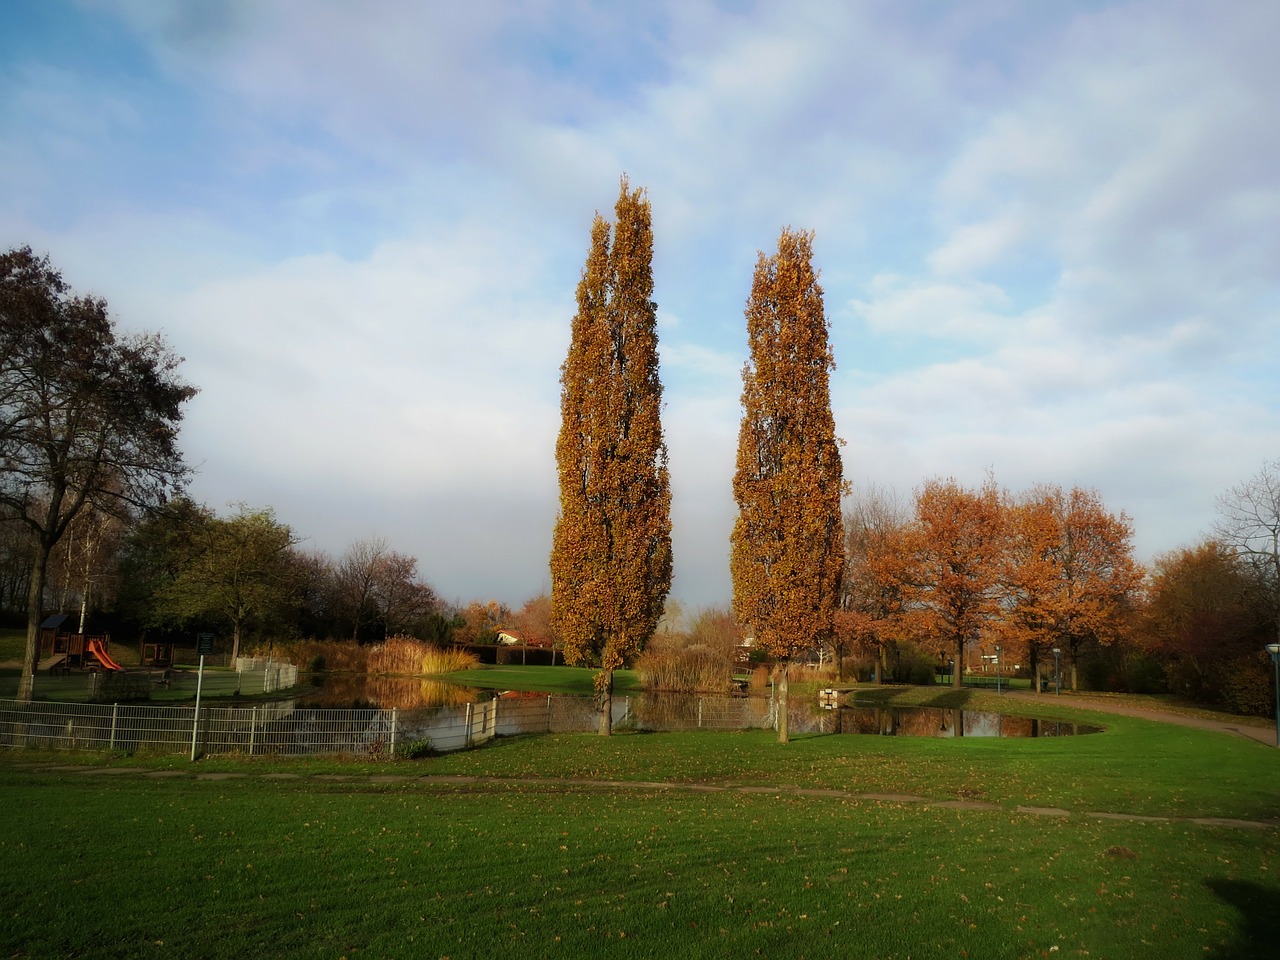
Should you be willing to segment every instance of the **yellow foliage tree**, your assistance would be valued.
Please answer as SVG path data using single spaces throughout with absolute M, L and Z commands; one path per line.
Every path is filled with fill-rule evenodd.
M 1072 688 L 1076 687 L 1078 657 L 1085 643 L 1111 644 L 1117 640 L 1128 618 L 1124 614 L 1142 582 L 1145 572 L 1133 558 L 1133 527 L 1127 515 L 1108 512 L 1096 490 L 1074 487 L 1068 492 L 1055 485 L 1041 485 L 1013 504 L 1010 511 L 1008 572 L 1005 576 L 1011 601 L 1007 624 L 1010 637 L 1026 645 L 1034 673 L 1038 659 L 1058 647 L 1069 662 Z
M 653 300 L 651 207 L 642 190 L 631 190 L 624 177 L 615 210 L 616 220 L 610 244 L 610 226 L 598 215 L 592 227 L 590 249 L 579 286 L 568 354 L 562 369 L 561 428 L 557 444 L 560 508 L 550 556 L 552 620 L 562 636 L 566 663 L 599 666 L 595 684 L 602 736 L 611 733 L 613 673 L 641 652 L 660 619 L 671 579 L 670 496 L 667 451 L 661 428 L 662 385 L 659 376 L 655 304 Z
M 734 617 L 780 665 L 778 739 L 788 741 L 787 700 L 789 663 L 798 653 L 829 642 L 839 595 L 844 548 L 840 500 L 843 490 L 842 467 L 829 396 L 829 373 L 834 366 L 820 286 L 812 262 L 812 234 L 783 229 L 775 256 L 759 255 L 746 311 L 750 358 L 743 371 L 743 411 L 733 487 L 739 513 L 730 539 Z

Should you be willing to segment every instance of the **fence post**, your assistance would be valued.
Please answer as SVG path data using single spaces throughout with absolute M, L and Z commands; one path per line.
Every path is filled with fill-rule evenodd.
M 464 747 L 468 747 L 472 746 L 472 726 L 473 704 L 469 702 L 466 704 L 464 738 Z
M 257 706 L 251 708 L 249 747 L 248 751 L 250 756 L 254 755 L 256 737 L 257 715 Z
M 701 696 L 698 700 L 697 721 L 698 728 L 701 728 L 703 723 L 703 701 Z
M 398 715 L 397 708 L 393 707 L 391 719 L 390 744 L 390 754 L 393 759 L 395 757 L 396 747 L 397 723 Z
M 547 701 L 547 711 L 546 715 L 547 721 L 547 727 L 546 731 L 548 734 L 552 732 L 552 711 L 553 707 L 552 700 L 552 696 L 548 694 Z
M 110 737 L 109 750 L 113 751 L 115 742 L 117 726 L 119 703 L 114 703 L 113 707 Z

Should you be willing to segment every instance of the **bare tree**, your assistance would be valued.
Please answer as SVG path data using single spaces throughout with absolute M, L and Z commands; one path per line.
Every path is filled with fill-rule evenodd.
M 1245 559 L 1256 569 L 1260 578 L 1268 587 L 1272 619 L 1277 638 L 1280 639 L 1280 460 L 1266 461 L 1253 478 L 1232 488 L 1217 499 L 1219 519 L 1215 526 L 1215 538 Z
M 39 654 L 38 637 L 51 554 L 76 516 L 90 504 L 105 512 L 160 504 L 183 486 L 188 474 L 176 436 L 185 403 L 197 392 L 176 375 L 181 362 L 158 334 L 120 336 L 103 299 L 75 296 L 48 260 L 23 247 L 0 255 L 0 515 L 15 518 L 29 529 L 33 546 L 27 598 L 27 644 L 17 698 L 31 699 Z
M 373 536 L 353 542 L 336 564 L 333 577 L 334 607 L 352 625 L 351 640 L 358 643 L 361 628 L 377 618 L 377 608 L 374 601 L 380 563 L 390 550 L 386 540 L 378 536 Z

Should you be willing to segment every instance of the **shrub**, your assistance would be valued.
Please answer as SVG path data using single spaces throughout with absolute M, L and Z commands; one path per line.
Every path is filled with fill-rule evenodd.
M 397 751 L 399 758 L 405 760 L 416 760 L 425 758 L 434 753 L 430 739 L 424 737 L 401 745 Z
M 363 672 L 366 668 L 368 649 L 352 642 L 332 641 L 320 641 L 311 639 L 274 642 L 270 651 L 271 655 L 299 665 L 305 665 L 313 671 L 324 670 L 336 672 Z M 266 656 L 268 651 L 260 646 L 253 653 L 259 656 Z
M 1274 683 L 1269 656 L 1263 654 L 1240 657 L 1228 662 L 1224 667 L 1221 686 L 1224 706 L 1232 712 L 1244 715 L 1265 716 L 1271 714 L 1274 708 L 1273 693 Z

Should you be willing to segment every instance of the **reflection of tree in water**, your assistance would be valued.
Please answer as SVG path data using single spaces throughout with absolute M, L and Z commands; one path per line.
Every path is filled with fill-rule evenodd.
M 844 707 L 839 710 L 835 730 L 841 733 L 925 737 L 1032 737 L 1059 736 L 1097 732 L 1100 728 L 1055 721 L 1002 715 L 990 712 L 928 707 Z
M 308 705 L 334 707 L 371 706 L 387 709 L 427 709 L 466 704 L 480 700 L 480 694 L 476 690 L 435 680 L 398 676 L 371 676 L 363 674 L 331 674 L 326 677 L 322 690 L 307 699 Z

